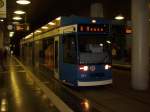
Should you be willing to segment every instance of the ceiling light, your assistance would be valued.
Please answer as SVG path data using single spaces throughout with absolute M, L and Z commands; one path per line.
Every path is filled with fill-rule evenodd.
M 26 0 L 18 0 L 15 2 L 21 5 L 26 5 L 32 3 L 30 1 Z
M 35 33 L 41 33 L 43 31 L 39 30 L 36 30 Z
M 48 27 L 47 26 L 43 26 L 42 29 L 48 29 Z
M 19 10 L 18 10 L 13 13 L 17 14 L 25 14 L 25 11 Z
M 121 14 L 117 16 L 114 18 L 117 20 L 123 20 L 124 19 L 124 15 L 123 17 Z
M 14 19 L 12 20 L 21 20 L 22 18 L 18 16 L 16 16 L 12 18 Z
M 92 23 L 96 23 L 96 20 L 92 20 Z
M 51 25 L 55 25 L 55 23 L 54 22 L 50 22 L 47 24 Z

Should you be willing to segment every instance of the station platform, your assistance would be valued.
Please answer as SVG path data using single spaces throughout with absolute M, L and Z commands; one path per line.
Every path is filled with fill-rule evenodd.
M 6 62 L 5 60 L 5 65 L 6 69 L 5 71 L 1 70 L 0 71 L 1 80 L 0 85 L 1 86 L 0 89 L 0 112 L 57 112 L 57 110 L 55 106 L 51 103 L 46 101 L 45 95 L 40 93 L 39 88 L 36 87 L 28 77 L 27 75 L 28 75 L 21 65 L 12 57 L 11 56 L 9 60 L 8 58 Z
M 131 82 L 130 73 L 130 69 L 125 69 L 122 71 L 121 69 L 117 69 L 120 65 L 121 68 L 125 67 L 129 68 L 129 66 L 125 65 L 114 64 L 117 68 L 113 67 L 113 83 L 112 85 L 93 87 L 80 88 L 76 88 L 65 85 L 58 81 L 53 78 L 46 73 L 39 72 L 38 70 L 34 70 L 30 67 L 25 65 L 14 56 L 10 56 L 6 61 L 5 59 L 5 65 L 6 69 L 4 72 L 0 67 L 0 111 L 3 112 L 134 112 L 150 112 L 150 89 L 145 91 L 141 91 L 133 90 L 130 83 Z M 83 106 L 85 100 L 88 101 L 89 107 L 88 109 L 85 104 Z

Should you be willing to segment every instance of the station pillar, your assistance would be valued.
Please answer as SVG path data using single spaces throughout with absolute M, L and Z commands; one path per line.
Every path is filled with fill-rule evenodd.
M 148 89 L 149 83 L 149 50 L 148 45 L 149 40 L 148 42 L 149 30 L 148 32 L 149 28 L 148 5 L 148 0 L 132 0 L 131 6 L 132 10 L 132 24 L 133 28 L 132 51 L 132 85 L 133 89 L 140 90 L 144 90 Z
M 3 48 L 3 32 L 0 27 L 0 48 Z

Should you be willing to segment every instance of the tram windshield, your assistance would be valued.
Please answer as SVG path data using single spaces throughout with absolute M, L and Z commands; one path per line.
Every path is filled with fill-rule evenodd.
M 80 64 L 92 64 L 107 63 L 111 63 L 111 42 L 110 38 L 106 37 L 102 37 L 94 35 L 88 36 L 90 35 L 86 36 L 88 35 L 84 36 L 80 36 L 78 40 L 79 50 Z

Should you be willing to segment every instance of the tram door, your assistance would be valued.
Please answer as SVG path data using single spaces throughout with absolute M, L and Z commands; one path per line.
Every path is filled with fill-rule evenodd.
M 54 74 L 57 79 L 59 79 L 59 37 L 55 37 L 54 44 Z

